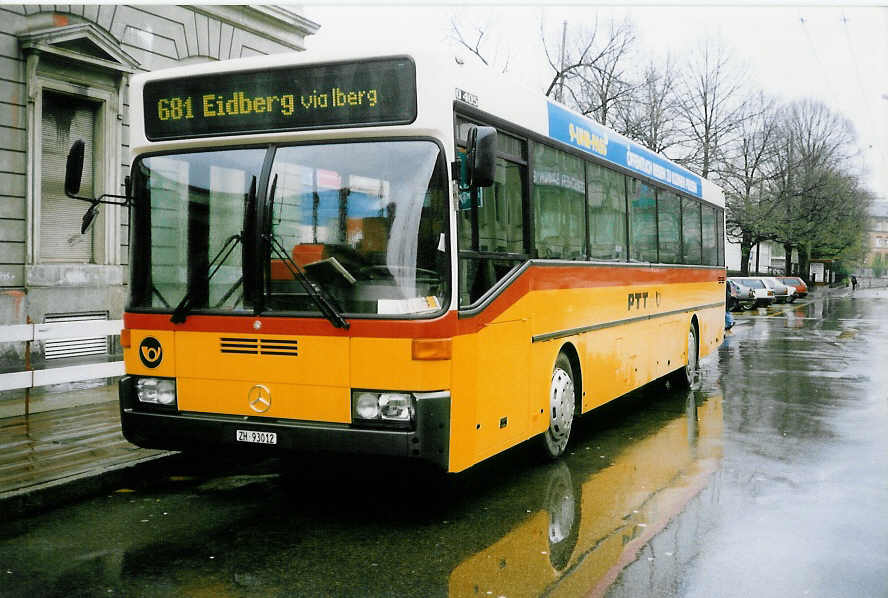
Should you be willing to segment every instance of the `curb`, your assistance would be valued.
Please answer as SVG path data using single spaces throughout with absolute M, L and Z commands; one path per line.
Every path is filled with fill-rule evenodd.
M 105 493 L 125 485 L 139 485 L 147 478 L 157 475 L 171 459 L 182 455 L 177 452 L 157 452 L 159 453 L 139 457 L 133 460 L 75 474 L 55 480 L 6 492 L 0 495 L 0 509 L 7 518 L 14 516 L 20 517 L 32 514 Z M 134 474 L 140 474 L 138 480 L 133 480 Z

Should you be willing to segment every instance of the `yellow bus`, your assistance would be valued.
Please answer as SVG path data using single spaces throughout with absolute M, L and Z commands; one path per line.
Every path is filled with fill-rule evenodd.
M 228 446 L 400 456 L 424 460 L 456 473 L 534 436 L 553 459 L 564 452 L 575 417 L 667 374 L 688 386 L 699 361 L 722 342 L 725 292 L 723 198 L 718 187 L 563 106 L 481 69 L 421 52 L 379 52 L 358 57 L 307 52 L 186 66 L 134 76 L 130 86 L 130 144 L 132 167 L 125 203 L 130 206 L 130 292 L 121 336 L 127 372 L 120 382 L 121 421 L 125 437 L 139 446 L 173 449 Z M 65 188 L 75 197 L 79 179 L 74 155 Z

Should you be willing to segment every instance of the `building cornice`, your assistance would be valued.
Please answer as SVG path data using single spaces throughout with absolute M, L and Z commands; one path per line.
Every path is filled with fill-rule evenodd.
M 97 26 L 91 23 L 81 23 L 60 27 L 52 27 L 23 33 L 18 36 L 21 47 L 26 53 L 37 52 L 56 55 L 66 58 L 92 64 L 96 66 L 120 72 L 133 73 L 138 69 L 138 62 L 121 48 L 117 41 Z M 76 52 L 57 45 L 76 40 L 85 40 L 92 44 L 108 57 L 108 59 Z
M 296 13 L 279 6 L 264 5 L 258 6 L 230 5 L 207 5 L 195 4 L 186 6 L 195 12 L 217 19 L 234 27 L 274 41 L 295 50 L 305 50 L 304 37 L 315 33 L 320 29 L 320 25 Z

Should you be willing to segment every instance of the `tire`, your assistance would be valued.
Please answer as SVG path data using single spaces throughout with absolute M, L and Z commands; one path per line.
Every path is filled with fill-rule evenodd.
M 564 453 L 568 442 L 576 408 L 576 393 L 573 374 L 570 362 L 564 353 L 559 353 L 554 366 L 549 392 L 549 409 L 550 423 L 548 429 L 540 436 L 540 441 L 544 454 L 551 459 L 556 459 Z
M 741 302 L 740 304 L 740 308 L 745 311 L 747 311 L 755 308 L 756 305 L 754 299 L 753 301 Z
M 698 368 L 698 340 L 696 327 L 692 324 L 689 328 L 687 343 L 688 363 L 682 367 L 674 371 L 670 376 L 670 381 L 674 387 L 686 389 L 691 388 Z

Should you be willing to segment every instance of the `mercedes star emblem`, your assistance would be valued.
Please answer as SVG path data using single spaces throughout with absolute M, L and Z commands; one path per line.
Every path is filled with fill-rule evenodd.
M 251 409 L 258 413 L 264 413 L 271 407 L 271 392 L 265 385 L 258 384 L 253 386 L 248 393 L 248 402 Z

